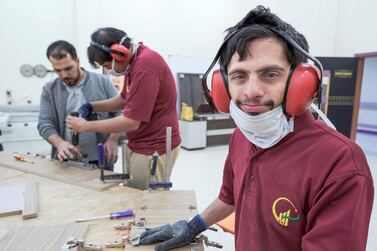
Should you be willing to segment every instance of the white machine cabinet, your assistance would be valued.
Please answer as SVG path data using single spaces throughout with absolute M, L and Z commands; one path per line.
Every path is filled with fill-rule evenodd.
M 33 105 L 0 105 L 0 143 L 4 151 L 10 152 L 29 153 L 49 154 L 51 148 L 49 144 L 39 135 L 37 127 L 39 111 L 39 106 Z

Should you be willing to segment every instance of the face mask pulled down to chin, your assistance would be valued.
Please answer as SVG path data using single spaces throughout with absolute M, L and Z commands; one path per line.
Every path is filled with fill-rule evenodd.
M 272 110 L 259 115 L 253 116 L 249 115 L 241 110 L 234 102 L 235 101 L 231 100 L 230 105 L 230 112 L 231 116 L 240 130 L 247 139 L 252 143 L 259 147 L 264 149 L 269 148 L 275 145 L 289 133 L 293 131 L 294 127 L 294 120 L 292 116 L 288 121 L 283 111 L 282 106 L 278 106 Z

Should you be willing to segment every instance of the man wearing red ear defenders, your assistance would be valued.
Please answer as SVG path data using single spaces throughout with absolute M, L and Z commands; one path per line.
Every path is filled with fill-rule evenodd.
M 227 36 L 219 52 L 219 59 L 231 98 L 230 113 L 238 127 L 234 132 L 230 141 L 229 150 L 224 169 L 223 182 L 218 198 L 206 209 L 189 221 L 180 221 L 143 232 L 140 237 L 140 244 L 146 244 L 161 241 L 155 248 L 159 251 L 166 250 L 190 244 L 197 235 L 235 211 L 235 250 L 280 251 L 365 250 L 374 192 L 372 177 L 364 154 L 356 144 L 321 121 L 314 119 L 310 110 L 304 106 L 302 114 L 288 115 L 283 108 L 287 85 L 291 69 L 306 61 L 306 57 L 279 33 L 287 35 L 305 50 L 308 50 L 306 39 L 291 26 L 262 6 L 258 6 L 247 14 L 237 25 L 229 29 Z M 300 83 L 289 83 L 295 85 Z
M 166 127 L 172 127 L 172 137 L 171 141 L 172 151 L 172 163 L 174 163 L 179 151 L 181 141 L 178 126 L 178 117 L 176 107 L 177 96 L 175 82 L 172 73 L 164 59 L 156 52 L 150 49 L 142 43 L 137 43 L 123 31 L 111 27 L 99 29 L 90 36 L 92 40 L 88 49 L 89 62 L 95 67 L 101 64 L 111 75 L 118 76 L 125 75 L 125 81 L 121 95 L 108 100 L 87 103 L 80 108 L 81 118 L 67 117 L 67 125 L 71 130 L 79 132 L 92 131 L 105 133 L 126 132 L 128 137 L 128 158 L 130 162 L 130 171 L 132 179 L 128 181 L 128 186 L 143 189 L 148 189 L 152 153 L 158 152 L 158 161 L 155 182 L 163 182 L 166 176 L 170 176 L 171 170 L 165 175 L 164 168 L 166 157 Z M 123 115 L 116 118 L 91 122 L 83 119 L 94 111 L 115 111 L 123 108 Z

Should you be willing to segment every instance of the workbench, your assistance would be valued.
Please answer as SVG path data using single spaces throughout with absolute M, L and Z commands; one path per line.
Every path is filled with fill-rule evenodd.
M 136 217 L 147 217 L 156 211 L 158 215 L 151 216 L 150 223 L 147 227 L 153 227 L 161 224 L 170 223 L 196 215 L 196 200 L 194 191 L 143 191 L 119 185 L 110 186 L 105 189 L 88 188 L 77 184 L 71 184 L 57 180 L 53 178 L 42 177 L 19 168 L 19 166 L 29 165 L 28 170 L 34 169 L 35 165 L 39 165 L 45 168 L 59 169 L 62 174 L 66 171 L 72 174 L 77 173 L 84 181 L 93 179 L 93 171 L 87 171 L 89 179 L 81 169 L 75 168 L 67 169 L 59 165 L 59 161 L 39 160 L 33 164 L 27 163 L 13 163 L 18 167 L 14 168 L 8 163 L 11 158 L 11 153 L 0 152 L 0 187 L 22 184 L 31 179 L 38 183 L 38 217 L 25 220 L 19 215 L 0 217 L 0 239 L 10 230 L 16 227 L 31 226 L 40 226 L 67 223 L 74 223 L 76 219 L 106 215 L 110 213 L 127 209 L 136 209 Z M 126 218 L 114 220 L 102 219 L 87 222 L 88 230 L 84 238 L 85 242 L 102 245 L 109 241 L 119 240 L 126 233 L 114 229 L 113 224 L 128 221 Z M 141 246 L 129 248 L 133 250 L 154 250 L 153 246 Z M 194 248 L 199 251 L 203 249 L 202 243 Z M 175 250 L 191 250 L 191 246 Z M 123 250 L 114 248 L 102 250 Z M 168 210 L 162 210 L 165 206 Z

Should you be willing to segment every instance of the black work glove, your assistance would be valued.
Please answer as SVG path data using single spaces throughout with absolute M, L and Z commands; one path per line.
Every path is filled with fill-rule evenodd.
M 92 113 L 93 109 L 93 107 L 91 103 L 86 103 L 84 104 L 80 107 L 78 111 L 81 117 L 87 119 L 89 118 Z
M 182 220 L 177 222 L 172 225 L 168 224 L 152 229 L 146 231 L 141 234 L 139 244 L 144 245 L 154 243 L 159 241 L 163 241 L 155 247 L 155 251 L 164 251 L 184 246 L 189 244 L 193 242 L 196 236 L 207 229 L 208 227 L 202 218 L 198 214 L 189 222 Z

